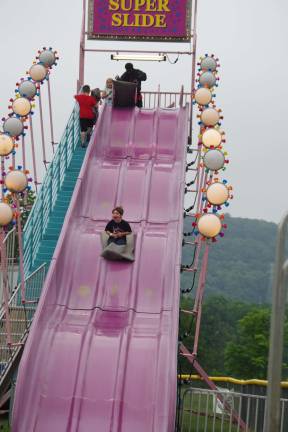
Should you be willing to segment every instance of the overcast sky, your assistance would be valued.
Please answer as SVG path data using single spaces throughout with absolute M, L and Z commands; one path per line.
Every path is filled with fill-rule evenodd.
M 220 79 L 216 100 L 217 106 L 223 110 L 224 117 L 223 126 L 227 136 L 226 148 L 231 161 L 225 174 L 226 179 L 234 186 L 235 198 L 228 210 L 234 216 L 257 218 L 278 222 L 284 211 L 288 210 L 287 177 L 288 142 L 287 99 L 288 95 L 287 76 L 288 63 L 287 52 L 288 30 L 286 22 L 288 14 L 288 3 L 283 0 L 221 0 L 217 2 L 210 0 L 199 0 L 197 54 L 213 53 L 219 57 L 221 65 L 219 73 Z M 82 4 L 82 0 L 52 0 L 48 2 L 40 0 L 0 0 L 0 14 L 1 18 L 0 35 L 1 50 L 0 87 L 0 117 L 7 116 L 8 100 L 14 95 L 15 83 L 31 65 L 39 48 L 50 46 L 59 51 L 60 58 L 59 65 L 54 69 L 51 82 L 53 95 L 56 139 L 60 137 L 72 108 L 78 70 L 79 41 Z M 159 82 L 163 90 L 178 90 L 182 82 L 189 89 L 190 60 L 181 57 L 177 64 L 161 63 L 140 63 L 136 65 L 147 72 L 148 80 L 142 88 L 146 90 L 156 90 Z M 93 86 L 103 87 L 106 77 L 123 72 L 124 63 L 111 61 L 109 55 L 87 53 L 85 81 Z M 89 46 L 119 48 L 128 45 L 120 42 L 101 43 L 92 41 Z M 161 49 L 188 49 L 187 44 L 157 45 Z M 136 49 L 140 46 L 132 43 L 128 46 Z M 155 48 L 154 44 L 145 44 L 150 47 Z

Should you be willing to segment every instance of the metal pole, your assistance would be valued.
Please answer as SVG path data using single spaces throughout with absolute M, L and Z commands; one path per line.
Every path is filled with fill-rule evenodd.
M 25 295 L 25 282 L 24 267 L 23 246 L 22 236 L 21 217 L 19 201 L 17 194 L 15 194 L 13 198 L 16 205 L 17 211 L 17 224 L 18 236 L 19 256 L 19 264 L 20 274 L 21 294 L 21 300 L 23 304 L 26 302 Z
M 39 87 L 39 103 L 40 119 L 41 137 L 42 148 L 43 160 L 44 165 L 47 170 L 47 162 L 45 145 L 44 128 L 43 116 L 42 99 L 41 94 L 41 90 Z
M 85 37 L 86 17 L 86 0 L 83 0 L 82 24 L 81 33 L 80 43 L 79 62 L 79 78 L 77 84 L 77 92 L 79 92 L 84 83 L 85 62 Z
M 53 124 L 52 107 L 51 89 L 50 86 L 50 78 L 49 76 L 48 85 L 48 98 L 49 108 L 50 126 L 50 131 L 51 137 L 52 151 L 54 155 L 55 150 L 54 149 L 55 142 L 54 141 L 54 131 Z
M 209 248 L 206 242 L 204 254 L 202 262 L 202 266 L 199 278 L 199 280 L 197 292 L 197 305 L 195 309 L 195 305 L 193 311 L 196 315 L 196 321 L 194 341 L 193 351 L 193 355 L 197 356 L 198 350 L 198 345 L 200 333 L 201 320 L 202 312 L 202 302 L 203 298 L 206 279 L 207 272 L 208 258 Z
M 192 141 L 192 136 L 193 114 L 193 101 L 192 99 L 194 95 L 195 86 L 196 74 L 196 59 L 197 37 L 197 12 L 198 0 L 194 0 L 194 7 L 193 28 L 193 38 L 192 59 L 192 68 L 191 83 L 191 87 L 190 114 L 189 135 L 191 138 L 191 143 Z
M 287 289 L 286 278 L 288 271 L 288 260 L 285 261 L 285 242 L 287 230 L 288 218 L 288 212 L 282 219 L 278 227 L 276 249 L 276 255 L 274 271 L 274 279 L 272 295 L 272 307 L 270 331 L 270 343 L 268 369 L 268 379 L 267 400 L 266 411 L 265 432 L 276 432 L 280 431 L 280 425 L 281 421 L 280 412 L 281 383 L 282 371 L 283 343 L 283 338 L 285 314 L 286 295 Z
M 218 391 L 218 389 L 214 382 L 212 381 L 204 370 L 200 365 L 194 355 L 190 353 L 188 349 L 181 343 L 180 346 L 180 350 L 182 354 L 193 366 L 199 375 L 210 388 L 214 390 Z M 225 401 L 221 393 L 217 393 L 217 397 L 222 403 L 227 411 L 231 413 L 232 417 L 238 428 L 237 431 L 239 431 L 239 426 L 243 431 L 248 432 L 248 427 L 238 414 L 238 412 L 231 407 L 230 404 Z
M 1 180 L 1 197 L 3 200 L 4 194 L 4 179 L 2 175 Z M 1 175 L 4 171 L 5 173 L 5 161 L 3 156 L 1 156 Z
M 124 53 L 131 53 L 138 54 L 136 53 L 155 54 L 163 55 L 167 54 L 186 55 L 190 55 L 194 54 L 190 51 L 170 51 L 164 50 L 160 51 L 156 49 L 154 50 L 145 50 L 137 49 L 139 50 L 123 49 L 124 50 L 118 49 L 96 49 L 88 48 L 84 50 L 86 51 L 84 52 L 92 52 L 113 53 L 117 53 L 115 54 Z M 114 60 L 117 61 L 122 61 L 120 60 Z M 86 34 L 88 34 L 87 31 Z
M 23 135 L 22 138 L 22 146 L 21 144 L 22 150 L 22 161 L 23 169 L 26 170 L 26 159 L 25 144 L 25 139 Z
M 37 193 L 37 186 L 39 183 L 38 184 L 37 171 L 36 158 L 35 151 L 35 147 L 34 136 L 32 119 L 31 115 L 29 116 L 30 130 L 31 142 L 32 156 L 34 176 L 34 182 L 36 191 Z

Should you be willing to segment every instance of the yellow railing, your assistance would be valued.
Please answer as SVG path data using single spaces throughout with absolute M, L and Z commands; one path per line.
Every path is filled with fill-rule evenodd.
M 246 380 L 242 380 L 236 379 L 232 377 L 216 377 L 210 376 L 209 379 L 214 382 L 223 382 L 240 385 L 250 385 L 267 386 L 268 382 L 267 380 L 252 379 Z M 178 375 L 178 379 L 193 381 L 203 381 L 199 375 L 195 375 L 183 374 L 182 375 Z M 284 388 L 288 388 L 288 381 L 285 381 L 281 382 L 281 387 Z

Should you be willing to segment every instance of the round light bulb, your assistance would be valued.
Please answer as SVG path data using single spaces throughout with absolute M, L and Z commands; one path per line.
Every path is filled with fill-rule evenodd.
M 5 182 L 6 187 L 12 192 L 21 192 L 25 190 L 27 186 L 28 182 L 27 178 L 23 171 L 17 170 L 15 170 L 10 172 L 6 175 Z
M 32 82 L 28 80 L 21 82 L 20 86 L 19 84 L 18 90 L 20 95 L 29 99 L 33 99 L 37 92 L 37 90 L 36 85 Z
M 208 56 L 201 60 L 200 66 L 202 70 L 211 71 L 215 71 L 217 67 L 217 61 L 212 57 Z
M 202 136 L 202 141 L 203 145 L 207 148 L 211 148 L 212 147 L 216 148 L 221 144 L 222 140 L 222 136 L 220 132 L 216 129 L 211 128 L 206 130 L 205 131 Z
M 13 217 L 13 212 L 11 208 L 8 204 L 4 203 L 0 203 L 0 226 L 4 226 L 9 224 L 12 221 Z
M 21 120 L 15 117 L 10 117 L 4 121 L 3 126 L 3 130 L 11 136 L 16 137 L 20 135 L 23 131 L 24 128 L 23 123 Z
M 206 88 L 202 87 L 204 88 L 199 88 L 195 93 L 195 101 L 200 105 L 207 105 L 211 102 L 212 98 L 212 94 L 210 90 Z
M 21 98 L 17 98 L 13 101 L 12 106 L 13 112 L 18 115 L 23 117 L 28 115 L 31 111 L 32 107 L 30 102 L 29 99 L 28 99 L 24 97 L 19 97 Z
M 50 67 L 55 64 L 56 60 L 56 57 L 54 52 L 50 50 L 44 50 L 40 53 L 39 57 L 39 61 L 45 65 L 43 66 Z
M 220 233 L 222 227 L 221 222 L 218 216 L 214 214 L 208 214 L 202 215 L 199 219 L 197 225 L 199 231 L 201 235 L 208 238 L 212 238 L 216 236 Z
M 203 72 L 200 76 L 199 80 L 200 84 L 204 87 L 212 88 L 216 83 L 216 78 L 213 72 L 207 71 L 208 72 Z
M 223 153 L 219 150 L 215 149 L 213 149 L 206 152 L 203 158 L 204 166 L 208 169 L 213 171 L 217 171 L 224 167 L 225 161 L 225 157 Z
M 5 134 L 0 134 L 0 156 L 7 156 L 13 151 L 14 147 L 14 143 L 13 139 L 9 136 Z
M 229 197 L 229 193 L 228 189 L 226 185 L 220 182 L 216 182 L 212 184 L 207 188 L 206 196 L 207 194 L 207 200 L 213 205 L 221 205 L 225 203 L 228 199 Z
M 219 122 L 220 118 L 219 112 L 216 109 L 212 108 L 208 108 L 204 110 L 203 110 L 201 114 L 201 121 L 207 126 L 214 126 Z
M 47 69 L 41 64 L 36 64 L 30 67 L 29 73 L 32 79 L 37 82 L 41 82 L 42 81 L 46 78 L 47 74 Z

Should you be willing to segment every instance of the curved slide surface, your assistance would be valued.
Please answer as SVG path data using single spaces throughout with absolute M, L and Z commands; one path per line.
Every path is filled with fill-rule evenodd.
M 179 293 L 183 203 L 187 133 L 187 108 L 146 110 L 132 109 L 118 109 L 105 106 L 92 136 L 48 274 L 21 361 L 17 382 L 13 416 L 13 432 L 153 432 L 174 432 L 176 402 Z M 100 235 L 111 216 L 111 209 L 119 203 L 125 208 L 124 218 L 128 220 L 136 236 L 135 263 L 109 262 L 100 257 L 101 249 Z

